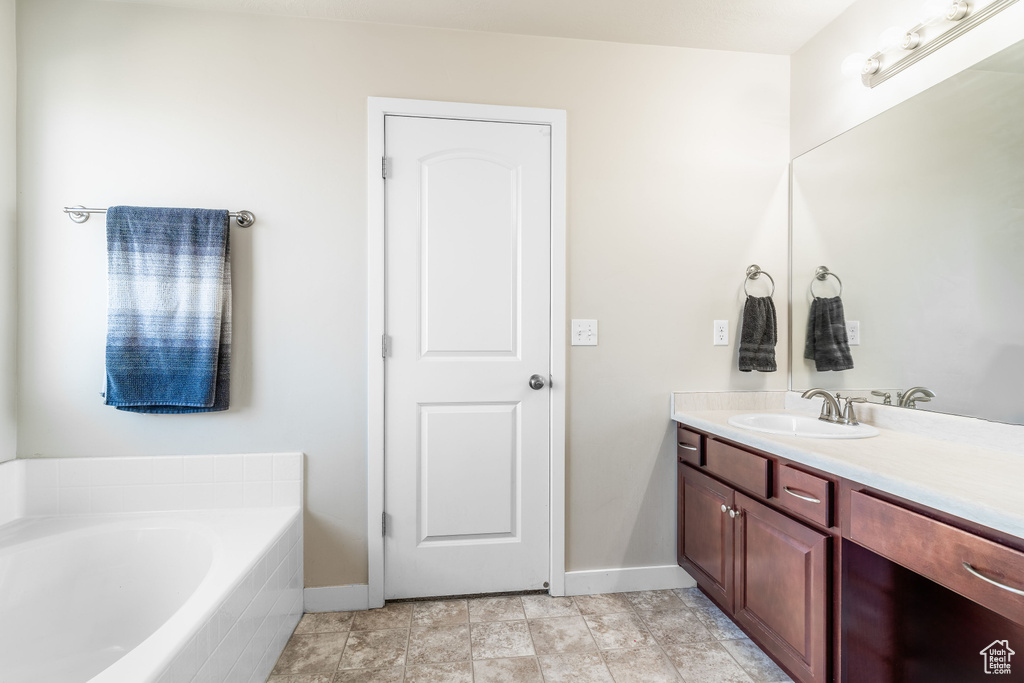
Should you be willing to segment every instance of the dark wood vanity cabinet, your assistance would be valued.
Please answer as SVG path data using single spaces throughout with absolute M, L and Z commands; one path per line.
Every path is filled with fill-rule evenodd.
M 699 585 L 741 628 L 797 681 L 804 683 L 970 683 L 991 680 L 981 666 L 980 650 L 990 643 L 1006 641 L 1024 647 L 1024 539 L 989 529 L 881 491 L 680 425 L 678 459 L 677 554 L 679 563 Z
M 738 492 L 735 503 L 734 540 L 735 568 L 733 618 L 763 645 L 801 681 L 825 681 L 828 643 L 827 619 L 830 595 L 828 580 L 830 537 Z
M 829 536 L 786 516 L 682 461 L 678 463 L 679 527 L 679 563 L 693 575 L 702 589 L 799 680 L 811 682 L 825 681 L 827 660 L 828 565 Z M 747 472 L 747 486 L 761 487 L 758 467 L 750 468 L 744 455 L 764 459 L 741 450 L 737 472 Z M 715 442 L 708 440 L 708 449 L 716 449 Z M 732 464 L 724 466 L 732 471 Z
M 678 551 L 680 565 L 690 570 L 702 588 L 718 603 L 724 607 L 732 609 L 734 593 L 734 571 L 733 552 L 734 546 L 733 521 L 727 514 L 734 506 L 735 493 L 732 488 L 697 471 L 687 464 L 679 463 L 679 515 L 680 529 Z

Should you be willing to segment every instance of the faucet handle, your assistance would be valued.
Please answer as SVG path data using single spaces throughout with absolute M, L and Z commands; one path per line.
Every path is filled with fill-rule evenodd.
M 842 422 L 851 426 L 855 426 L 860 424 L 854 409 L 853 404 L 858 403 L 863 403 L 867 402 L 867 399 L 863 397 L 851 397 L 849 396 L 845 398 L 846 402 L 845 409 L 842 418 Z
M 876 390 L 872 390 L 871 393 L 874 396 L 883 397 L 883 405 L 891 405 L 891 393 L 883 391 Z

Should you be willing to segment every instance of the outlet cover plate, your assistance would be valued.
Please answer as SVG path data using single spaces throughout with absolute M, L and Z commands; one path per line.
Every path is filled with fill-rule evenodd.
M 860 325 L 859 321 L 846 321 L 846 326 L 849 346 L 860 346 Z
M 729 342 L 729 320 L 714 320 L 714 326 L 713 345 L 718 346 L 728 346 Z

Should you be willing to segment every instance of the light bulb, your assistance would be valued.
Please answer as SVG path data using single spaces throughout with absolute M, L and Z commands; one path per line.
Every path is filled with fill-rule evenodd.
M 925 18 L 922 22 L 923 25 L 930 26 L 934 26 L 945 20 L 947 12 L 951 6 L 950 0 L 926 0 L 922 8 L 922 14 Z
M 841 69 L 844 76 L 851 77 L 861 75 L 864 64 L 867 59 L 866 55 L 860 53 L 856 53 L 848 56 L 842 63 Z
M 959 21 L 965 17 L 966 17 L 970 9 L 969 3 L 963 0 L 953 3 L 947 10 L 944 18 L 950 21 Z
M 896 26 L 891 26 L 882 32 L 879 36 L 877 42 L 877 50 L 882 53 L 889 52 L 899 47 L 907 33 L 906 29 Z
M 904 35 L 900 45 L 901 49 L 908 50 L 912 50 L 918 47 L 921 43 L 921 38 L 919 33 L 915 32 L 909 32 Z

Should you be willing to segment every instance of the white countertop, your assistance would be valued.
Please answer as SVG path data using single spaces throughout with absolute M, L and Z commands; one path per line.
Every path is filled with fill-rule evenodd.
M 676 407 L 671 419 L 702 431 L 788 459 L 1018 537 L 1024 538 L 1024 455 L 990 449 L 883 428 L 878 436 L 865 439 L 815 439 L 755 432 L 728 425 L 728 417 L 754 412 L 795 412 L 780 410 L 697 410 Z

